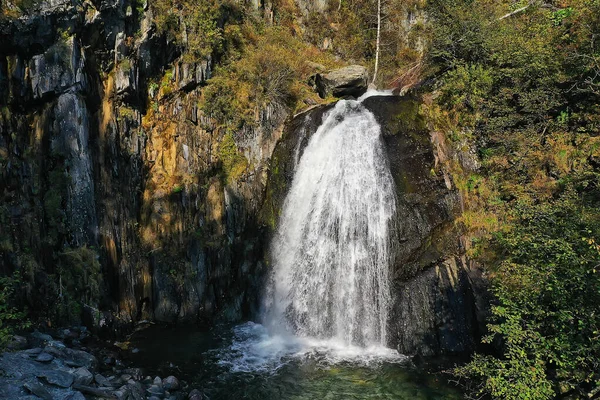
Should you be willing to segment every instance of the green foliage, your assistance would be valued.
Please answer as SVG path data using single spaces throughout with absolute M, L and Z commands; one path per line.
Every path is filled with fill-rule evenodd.
M 372 0 L 330 1 L 325 12 L 311 12 L 305 20 L 306 29 L 300 29 L 303 39 L 321 48 L 325 43 L 329 44 L 327 51 L 346 61 L 366 65 L 373 69 L 376 51 L 377 25 L 377 1 Z M 428 28 L 419 14 L 426 2 L 422 0 L 384 0 L 382 10 L 381 42 L 379 58 L 379 69 L 377 83 L 380 87 L 389 87 L 405 72 L 420 63 L 424 45 L 429 35 Z M 418 81 L 419 77 L 414 78 Z
M 442 95 L 439 102 L 454 109 L 460 117 L 467 118 L 475 111 L 478 110 L 480 106 L 488 97 L 491 91 L 494 82 L 493 71 L 479 64 L 473 65 L 459 65 L 444 76 L 444 80 L 442 86 Z M 468 125 L 467 120 L 463 124 Z
M 483 382 L 480 390 L 500 399 L 552 399 L 558 392 L 578 389 L 593 390 L 600 380 L 597 361 L 600 357 L 600 315 L 597 308 L 600 303 L 600 247 L 596 241 L 600 236 L 600 221 L 596 208 L 582 207 L 574 191 L 569 190 L 556 201 L 538 205 L 520 203 L 514 206 L 510 216 L 514 220 L 514 229 L 496 235 L 493 244 L 501 255 L 500 262 L 494 269 L 493 291 L 498 303 L 492 307 L 492 318 L 489 327 L 490 335 L 484 340 L 489 343 L 499 339 L 503 345 L 503 357 L 477 356 L 470 364 L 458 370 L 461 375 L 480 378 Z
M 596 308 L 600 298 L 599 250 L 600 216 L 598 212 L 597 167 L 595 161 L 598 150 L 598 65 L 590 61 L 599 55 L 594 39 L 600 32 L 599 2 L 586 0 L 569 1 L 562 9 L 542 8 L 536 3 L 479 0 L 435 1 L 430 4 L 433 34 L 427 69 L 435 79 L 436 104 L 450 116 L 456 131 L 472 130 L 474 143 L 478 145 L 483 167 L 476 180 L 466 177 L 455 179 L 464 196 L 476 197 L 476 209 L 465 212 L 463 220 L 478 244 L 477 253 L 486 264 L 495 296 L 488 336 L 483 340 L 494 348 L 488 355 L 476 355 L 470 363 L 456 370 L 459 375 L 471 381 L 477 395 L 489 395 L 495 399 L 550 399 L 563 394 L 586 396 L 596 390 L 600 379 L 598 372 L 600 319 Z M 496 223 L 484 225 L 476 223 L 482 217 L 468 219 L 470 215 L 493 215 Z
M 14 302 L 15 304 L 14 294 L 20 284 L 19 274 L 15 274 L 12 276 L 4 277 L 0 277 L 0 351 L 2 351 L 10 340 L 15 329 L 24 329 L 29 327 L 29 322 L 26 318 L 27 314 L 26 312 L 15 307 Z
M 123 59 L 119 61 L 118 67 L 121 68 L 124 73 L 128 74 L 131 70 L 132 66 L 131 61 L 129 58 L 123 58 Z
M 129 120 L 135 120 L 135 114 L 136 116 L 135 110 L 129 107 L 125 106 L 121 106 L 118 110 L 118 120 L 124 120 L 122 119 Z
M 253 26 L 245 25 L 228 30 L 228 42 L 234 44 L 237 49 L 229 54 L 233 57 L 228 64 L 216 70 L 215 74 L 204 91 L 201 106 L 204 112 L 232 131 L 237 131 L 244 126 L 256 124 L 261 110 L 269 106 L 287 107 L 293 111 L 298 105 L 301 98 L 314 96 L 309 86 L 301 82 L 306 80 L 311 72 L 305 60 L 311 59 L 313 49 L 292 36 L 285 28 L 271 27 L 257 32 Z
M 185 59 L 192 62 L 204 59 L 215 52 L 219 52 L 223 43 L 223 31 L 220 22 L 231 4 L 227 1 L 215 0 L 206 0 L 199 2 L 195 2 L 187 0 L 159 0 L 152 3 L 155 17 L 154 19 L 159 33 L 166 34 L 170 40 L 174 40 L 186 48 Z
M 167 70 L 163 76 L 161 80 L 160 87 L 161 94 L 164 96 L 167 96 L 171 94 L 173 90 L 173 71 L 171 70 Z
M 66 322 L 74 322 L 79 321 L 81 314 L 83 304 L 92 304 L 96 305 L 99 301 L 102 290 L 102 279 L 101 268 L 96 251 L 87 247 L 79 247 L 81 248 L 68 249 L 58 254 L 58 269 L 57 267 L 59 294 L 59 306 L 57 312 L 59 321 Z
M 32 13 L 38 8 L 41 1 L 39 0 L 5 0 L 0 8 L 0 20 L 5 19 L 3 18 L 13 19 L 21 17 L 23 15 L 27 15 Z
M 171 192 L 173 194 L 177 194 L 183 192 L 185 188 L 184 187 L 183 185 L 178 185 L 174 187 Z
M 230 182 L 243 174 L 248 167 L 248 162 L 245 156 L 238 151 L 237 146 L 232 135 L 229 131 L 224 137 L 219 147 L 219 157 L 223 165 L 223 169 L 225 173 L 227 181 Z

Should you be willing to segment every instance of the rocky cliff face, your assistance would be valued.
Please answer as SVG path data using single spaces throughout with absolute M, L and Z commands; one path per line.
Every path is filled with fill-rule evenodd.
M 210 77 L 214 62 L 210 57 L 199 63 L 186 63 L 179 56 L 178 49 L 154 31 L 149 6 L 127 1 L 61 1 L 40 3 L 29 15 L 0 22 L 0 84 L 1 242 L 0 273 L 9 274 L 16 270 L 26 274 L 25 299 L 41 316 L 54 317 L 48 310 L 69 306 L 64 298 L 85 301 L 88 321 L 110 327 L 110 317 L 124 324 L 146 319 L 170 322 L 208 320 L 218 317 L 235 321 L 250 315 L 258 292 L 263 243 L 256 217 L 264 190 L 266 165 L 287 115 L 283 107 L 273 104 L 259 114 L 255 125 L 236 136 L 232 151 L 247 157 L 242 171 L 234 176 L 226 175 L 221 160 L 224 134 L 197 110 L 203 83 Z M 64 261 L 67 256 L 91 251 L 102 266 L 102 276 L 85 277 L 103 286 L 105 295 L 93 296 L 64 292 L 65 280 L 79 270 L 89 270 L 79 256 L 79 265 Z M 97 308 L 114 311 L 104 315 Z
M 397 188 L 398 206 L 396 221 L 398 241 L 396 246 L 393 270 L 393 305 L 388 328 L 390 344 L 404 354 L 434 355 L 463 353 L 474 349 L 485 315 L 485 283 L 478 268 L 464 256 L 465 247 L 454 221 L 461 213 L 460 195 L 453 184 L 450 172 L 450 161 L 467 163 L 472 157 L 467 152 L 455 153 L 445 142 L 443 135 L 429 130 L 419 110 L 420 104 L 416 99 L 385 96 L 367 98 L 363 104 L 374 114 L 381 126 L 392 173 Z M 292 180 L 297 161 L 312 134 L 316 131 L 329 107 L 325 105 L 295 117 L 286 130 L 274 153 L 265 204 L 261 215 L 274 228 L 283 203 L 284 195 Z

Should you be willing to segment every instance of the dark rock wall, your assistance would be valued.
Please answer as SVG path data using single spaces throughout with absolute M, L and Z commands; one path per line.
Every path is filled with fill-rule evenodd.
M 185 63 L 176 48 L 155 32 L 147 3 L 141 8 L 128 0 L 88 2 L 63 0 L 42 3 L 30 15 L 14 20 L 0 20 L 0 241 L 0 273 L 9 274 L 19 270 L 25 277 L 24 301 L 42 318 L 51 318 L 53 309 L 65 302 L 59 298 L 62 282 L 61 255 L 83 247 L 93 250 L 102 266 L 103 296 L 85 304 L 85 321 L 112 328 L 147 319 L 169 322 L 211 321 L 215 319 L 236 320 L 250 317 L 255 309 L 260 286 L 264 241 L 257 220 L 266 182 L 266 167 L 287 115 L 284 107 L 274 104 L 261 111 L 255 127 L 236 134 L 236 145 L 248 160 L 248 166 L 240 176 L 226 177 L 218 153 L 224 135 L 197 109 L 203 87 L 215 64 L 210 57 L 199 63 Z

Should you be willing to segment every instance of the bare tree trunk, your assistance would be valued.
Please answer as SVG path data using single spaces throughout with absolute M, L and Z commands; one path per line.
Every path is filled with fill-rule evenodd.
M 529 8 L 534 5 L 539 5 L 540 7 L 549 9 L 553 11 L 560 9 L 555 6 L 549 3 L 543 3 L 538 1 L 532 0 L 527 5 L 513 11 L 504 15 L 498 19 L 500 21 L 525 11 Z
M 375 65 L 372 83 L 374 84 L 377 76 L 379 64 L 380 43 L 381 23 L 381 0 L 376 1 L 378 5 L 377 20 L 377 29 L 376 50 Z
M 524 11 L 528 9 L 532 4 L 531 3 L 527 5 L 505 15 L 499 18 L 498 20 L 502 20 L 507 18 Z

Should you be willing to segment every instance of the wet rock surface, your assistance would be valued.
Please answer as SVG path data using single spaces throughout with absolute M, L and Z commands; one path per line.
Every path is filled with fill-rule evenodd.
M 111 399 L 120 400 L 164 399 L 175 400 L 191 398 L 203 399 L 202 393 L 198 389 L 189 388 L 185 381 L 180 381 L 176 376 L 160 377 L 144 376 L 142 369 L 125 366 L 123 362 L 117 359 L 111 366 L 98 362 L 98 358 L 110 350 L 110 346 L 77 349 L 68 347 L 62 342 L 47 335 L 43 335 L 47 340 L 43 347 L 39 347 L 15 351 L 10 351 L 0 354 L 0 398 L 15 400 L 31 400 L 39 398 L 49 400 Z M 33 342 L 37 342 L 42 334 L 35 332 L 30 335 Z M 55 354 L 50 358 L 39 358 L 50 353 Z M 76 366 L 83 363 L 87 366 Z

